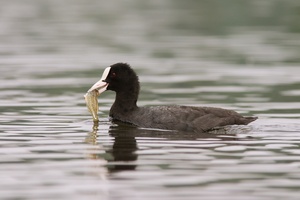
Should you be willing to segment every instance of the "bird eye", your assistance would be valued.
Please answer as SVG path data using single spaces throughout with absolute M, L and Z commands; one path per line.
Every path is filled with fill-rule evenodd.
M 115 72 L 114 71 L 111 75 L 111 78 L 115 78 L 117 76 Z

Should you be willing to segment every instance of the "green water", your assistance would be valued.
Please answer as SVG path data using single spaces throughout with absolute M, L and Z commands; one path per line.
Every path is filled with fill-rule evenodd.
M 91 0 L 26 0 L 1 1 L 0 6 L 0 199 L 11 200 L 22 199 L 131 199 L 234 199 L 299 199 L 300 171 L 300 122 L 300 66 L 299 4 L 297 0 L 257 1 L 191 1 L 161 0 L 153 1 L 133 0 L 112 2 Z M 248 126 L 227 128 L 227 135 L 203 135 L 124 127 L 113 124 L 108 120 L 108 112 L 114 100 L 114 93 L 108 91 L 99 96 L 100 120 L 99 127 L 95 128 L 85 105 L 83 95 L 100 77 L 106 67 L 117 62 L 128 62 L 138 72 L 142 88 L 139 101 L 139 106 L 176 104 L 198 106 L 216 106 L 235 110 L 245 115 L 254 115 L 260 118 Z

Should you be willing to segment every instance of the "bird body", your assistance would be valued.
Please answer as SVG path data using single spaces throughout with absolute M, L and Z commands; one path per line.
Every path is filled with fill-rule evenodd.
M 115 101 L 110 110 L 109 114 L 113 121 L 126 123 L 140 127 L 147 128 L 163 129 L 172 130 L 202 133 L 221 126 L 232 125 L 246 125 L 258 118 L 256 117 L 245 117 L 234 111 L 220 108 L 210 107 L 200 107 L 176 105 L 164 106 L 152 106 L 138 107 L 137 103 L 140 87 L 137 75 L 129 65 L 125 63 L 117 63 L 105 69 L 106 75 L 101 78 L 89 91 L 96 89 L 101 93 L 106 90 L 111 90 L 116 92 L 116 96 Z
M 205 132 L 210 130 L 214 128 L 229 125 L 245 125 L 257 119 L 254 117 L 244 117 L 236 112 L 220 108 L 208 107 L 200 107 L 186 106 L 172 105 L 170 106 L 161 106 L 139 107 L 131 111 L 126 110 L 122 112 L 119 110 L 116 111 L 113 109 L 110 110 L 110 116 L 114 121 L 118 121 L 128 123 L 140 127 L 160 129 L 173 130 L 195 132 Z

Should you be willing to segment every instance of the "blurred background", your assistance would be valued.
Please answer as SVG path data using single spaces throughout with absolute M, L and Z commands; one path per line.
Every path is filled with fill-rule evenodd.
M 253 199 L 299 198 L 299 173 L 300 61 L 300 0 L 294 0 L 140 0 L 0 0 L 0 181 L 0 198 L 7 199 L 112 199 L 146 199 L 146 197 L 160 199 L 197 199 L 201 196 L 213 199 L 240 199 L 246 196 Z M 259 120 L 250 125 L 247 133 L 221 138 L 181 137 L 137 129 L 133 131 L 111 125 L 107 116 L 115 97 L 112 92 L 105 93 L 99 98 L 101 123 L 98 130 L 93 130 L 91 119 L 82 96 L 101 76 L 104 68 L 117 62 L 127 62 L 138 72 L 142 87 L 139 105 L 179 104 L 201 106 L 216 106 L 235 110 L 245 115 L 257 115 Z
M 64 1 L 52 0 L 25 0 L 14 0 L 12 1 L 1 1 L 1 61 L 4 65 L 5 59 L 17 60 L 28 59 L 32 56 L 40 55 L 39 62 L 43 62 L 41 58 L 55 56 L 57 61 L 51 59 L 45 63 L 56 62 L 69 58 L 73 63 L 68 62 L 76 67 L 86 60 L 88 65 L 126 61 L 140 62 L 145 59 L 144 63 L 154 62 L 152 66 L 162 66 L 169 61 L 175 64 L 186 61 L 216 61 L 228 64 L 257 64 L 272 65 L 280 63 L 290 64 L 299 62 L 299 38 L 300 27 L 299 23 L 300 13 L 299 0 L 229 0 L 225 1 L 211 0 L 188 0 L 183 2 L 176 0 L 156 0 L 152 1 L 120 0 L 112 2 L 97 0 L 68 0 Z
M 300 50 L 299 39 L 300 23 L 300 5 L 298 0 L 229 0 L 225 1 L 211 0 L 189 0 L 185 1 L 167 0 L 140 1 L 136 0 L 120 0 L 112 2 L 97 0 L 68 0 L 64 1 L 52 0 L 14 0 L 10 1 L 1 1 L 0 13 L 1 17 L 0 28 L 0 68 L 3 79 L 10 79 L 1 84 L 3 88 L 23 86 L 28 83 L 33 90 L 32 85 L 39 85 L 38 89 L 47 88 L 47 94 L 52 92 L 59 93 L 59 89 L 74 91 L 84 91 L 100 76 L 104 68 L 116 62 L 127 62 L 133 66 L 141 76 L 141 81 L 145 91 L 154 88 L 153 83 L 161 84 L 162 80 L 168 75 L 170 84 L 166 87 L 179 87 L 172 81 L 185 81 L 179 86 L 186 88 L 215 84 L 232 86 L 246 83 L 252 85 L 259 83 L 258 87 L 267 89 L 273 94 L 267 94 L 268 97 L 276 96 L 276 101 L 283 98 L 287 101 L 291 101 L 299 91 L 294 89 L 299 87 L 298 70 Z M 277 95 L 288 88 L 293 91 L 285 91 L 285 95 Z M 188 76 L 177 78 L 179 74 Z M 58 80 L 53 77 L 64 77 Z M 164 101 L 162 93 L 160 100 Z M 270 85 L 277 86 L 269 89 Z

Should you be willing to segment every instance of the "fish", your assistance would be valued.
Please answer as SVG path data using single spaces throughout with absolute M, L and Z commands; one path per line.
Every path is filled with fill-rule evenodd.
M 95 126 L 98 127 L 98 123 L 99 121 L 98 116 L 98 112 L 99 108 L 98 105 L 98 101 L 97 97 L 104 91 L 107 89 L 108 85 L 108 84 L 105 80 L 107 77 L 109 73 L 110 69 L 108 67 L 104 72 L 100 80 L 93 85 L 87 92 L 84 96 L 87 107 L 89 111 L 92 115 L 94 123 Z
M 98 91 L 98 90 L 95 89 L 95 90 L 88 91 L 84 96 L 85 100 L 88 110 L 92 115 L 92 117 L 94 122 L 98 122 L 99 121 L 98 114 L 99 107 L 98 104 L 98 96 L 100 95 Z

